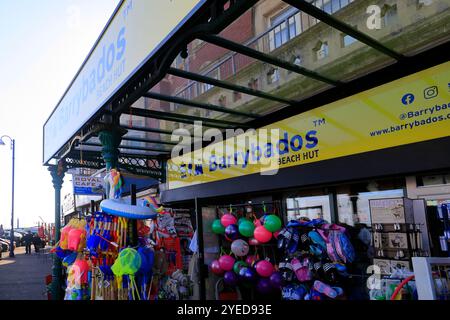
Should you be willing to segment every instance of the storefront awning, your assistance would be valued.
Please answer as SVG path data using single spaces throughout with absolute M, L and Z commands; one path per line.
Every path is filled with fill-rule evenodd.
M 178 141 L 171 141 L 172 132 L 182 127 L 192 134 L 194 122 L 201 121 L 205 130 L 212 127 L 221 130 L 254 127 L 279 110 L 294 109 L 299 113 L 305 110 L 301 101 L 345 85 L 384 67 L 392 65 L 408 66 L 408 60 L 426 48 L 447 41 L 449 36 L 442 21 L 449 17 L 449 6 L 442 0 L 414 8 L 392 4 L 392 1 L 340 0 L 286 0 L 279 3 L 278 14 L 268 19 L 264 9 L 267 1 L 240 0 L 230 1 L 189 1 L 183 8 L 178 23 L 160 27 L 169 29 L 160 42 L 154 40 L 154 47 L 124 80 L 111 90 L 110 96 L 92 109 L 96 111 L 87 119 L 76 124 L 75 132 L 63 141 L 54 141 L 51 134 L 56 127 L 52 125 L 57 114 L 64 111 L 64 99 L 73 95 L 80 77 L 111 30 L 120 29 L 117 25 L 118 17 L 125 12 L 134 17 L 133 25 L 126 25 L 127 49 L 153 34 L 148 22 L 155 13 L 163 18 L 174 13 L 168 11 L 137 13 L 137 7 L 145 4 L 125 0 L 121 2 L 82 67 L 44 127 L 44 165 L 63 159 L 74 166 L 102 166 L 101 153 L 102 146 L 98 138 L 97 125 L 110 122 L 127 131 L 119 148 L 122 155 L 120 162 L 133 172 L 144 172 L 162 179 L 164 162 Z M 401 10 L 419 10 L 422 15 L 415 21 L 403 19 Z M 158 8 L 159 1 L 146 1 L 148 6 Z M 135 34 L 128 33 L 140 29 L 146 31 Z M 145 166 L 139 167 L 139 161 L 145 162 Z M 235 21 L 244 21 L 239 27 Z M 120 47 L 121 36 L 119 31 L 118 42 Z M 147 163 L 156 163 L 153 169 Z

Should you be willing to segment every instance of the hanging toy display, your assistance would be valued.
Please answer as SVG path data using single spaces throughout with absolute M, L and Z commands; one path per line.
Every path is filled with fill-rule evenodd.
M 149 196 L 143 199 L 136 199 L 137 205 L 132 206 L 121 198 L 124 181 L 119 171 L 113 169 L 106 176 L 107 191 L 110 198 L 100 203 L 101 212 L 93 212 L 85 217 L 72 219 L 61 230 L 62 237 L 51 251 L 61 258 L 66 277 L 64 300 L 138 300 L 167 299 L 188 299 L 192 294 L 192 281 L 183 273 L 179 234 L 192 237 L 191 230 L 185 226 L 178 231 L 175 227 L 172 209 L 166 209 L 158 205 L 155 198 Z M 169 288 L 177 291 L 175 295 L 166 295 L 163 291 Z M 155 253 L 161 253 L 165 262 L 161 264 L 158 260 L 161 256 Z
M 355 259 L 355 252 L 349 239 L 345 228 L 336 224 L 330 224 L 321 219 L 307 220 L 303 219 L 291 221 L 284 227 L 277 209 L 274 205 L 270 211 L 266 211 L 266 205 L 262 202 L 262 212 L 253 210 L 247 205 L 243 211 L 238 209 L 232 211 L 232 206 L 211 224 L 212 229 L 221 241 L 222 247 L 220 257 L 210 265 L 211 270 L 217 277 L 223 277 L 223 282 L 226 287 L 250 290 L 259 295 L 275 295 L 284 300 L 309 300 L 344 299 L 346 294 L 342 284 L 348 273 L 350 265 Z M 272 255 L 267 254 L 272 251 Z
M 265 228 L 265 224 L 276 233 L 281 227 L 281 220 L 274 214 L 267 214 L 265 205 L 263 204 L 260 214 L 261 218 L 257 217 L 251 206 L 245 206 L 243 210 L 235 209 L 234 211 L 232 206 L 217 219 L 212 222 L 211 229 L 222 241 L 222 247 L 220 256 L 210 264 L 210 269 L 213 274 L 223 279 L 223 283 L 226 288 L 253 290 L 258 294 L 263 295 L 269 295 L 281 291 L 281 282 L 275 276 L 272 282 L 271 277 L 276 271 L 274 264 L 277 260 L 274 254 L 276 252 L 275 243 L 270 243 L 273 237 L 272 232 Z M 271 251 L 273 255 L 269 258 L 266 254 Z M 261 251 L 264 258 L 260 258 Z

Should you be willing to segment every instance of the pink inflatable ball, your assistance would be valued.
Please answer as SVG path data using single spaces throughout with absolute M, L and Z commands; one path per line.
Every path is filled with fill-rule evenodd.
M 248 266 L 253 266 L 254 263 L 258 260 L 256 256 L 252 255 L 248 255 L 250 256 L 247 256 L 246 261 L 244 262 L 246 262 Z
M 254 238 L 250 238 L 252 239 L 249 239 L 248 243 L 250 244 L 248 245 L 255 246 L 256 246 L 260 244 L 260 242 Z
M 271 276 L 275 270 L 274 269 L 273 264 L 266 260 L 261 260 L 256 263 L 255 268 L 257 272 L 261 277 L 265 277 L 266 278 Z
M 260 227 L 255 228 L 254 234 L 254 238 L 260 242 L 261 243 L 266 243 L 270 241 L 272 237 L 272 233 L 269 231 L 263 226 L 258 226 Z
M 235 260 L 232 256 L 228 255 L 224 255 L 219 258 L 219 264 L 222 270 L 227 271 L 231 271 L 233 268 L 235 261 Z
M 220 220 L 222 225 L 226 228 L 228 226 L 233 224 L 237 224 L 237 219 L 231 214 L 224 214 L 221 218 Z
M 218 260 L 215 260 L 211 262 L 210 266 L 210 270 L 215 274 L 219 276 L 223 275 L 224 274 L 224 270 L 220 267 L 220 264 Z

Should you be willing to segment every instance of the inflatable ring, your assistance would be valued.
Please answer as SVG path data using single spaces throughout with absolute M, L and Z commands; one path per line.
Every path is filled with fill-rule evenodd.
M 120 199 L 107 199 L 100 202 L 100 207 L 104 213 L 127 218 L 132 219 L 153 219 L 157 217 L 157 212 L 152 208 L 145 206 L 130 205 L 130 200 Z

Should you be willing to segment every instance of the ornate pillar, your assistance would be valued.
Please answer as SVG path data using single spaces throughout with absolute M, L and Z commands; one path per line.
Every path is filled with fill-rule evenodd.
M 65 169 L 61 164 L 57 166 L 50 166 L 48 169 L 52 177 L 53 186 L 55 191 L 55 244 L 60 240 L 61 218 L 61 190 L 65 173 Z M 62 300 L 63 296 L 62 287 L 62 262 L 60 258 L 55 255 L 54 258 L 52 271 L 52 275 L 51 292 L 52 300 Z
M 102 146 L 102 155 L 105 162 L 107 171 L 110 171 L 111 169 L 118 168 L 118 164 L 119 152 L 118 148 L 121 142 L 122 138 L 126 131 L 115 128 L 108 128 L 110 129 L 105 128 L 100 131 L 98 137 L 101 142 Z

